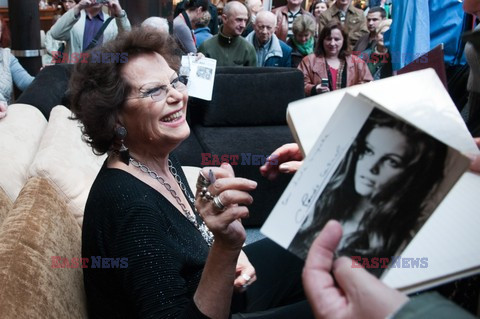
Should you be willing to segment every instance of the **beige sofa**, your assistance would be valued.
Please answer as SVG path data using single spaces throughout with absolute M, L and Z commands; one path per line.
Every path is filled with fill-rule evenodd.
M 40 112 L 32 106 L 23 104 L 13 104 L 9 108 L 7 117 L 0 121 L 0 152 L 3 166 L 0 172 L 0 313 L 2 318 L 87 318 L 86 301 L 83 286 L 82 268 L 52 268 L 52 257 L 57 256 L 65 258 L 81 257 L 81 225 L 83 218 L 83 211 L 90 187 L 105 158 L 94 155 L 92 151 L 81 139 L 81 132 L 78 123 L 70 119 L 71 112 L 63 106 L 57 106 L 52 110 L 48 123 Z M 199 168 L 185 167 L 190 186 L 194 183 Z

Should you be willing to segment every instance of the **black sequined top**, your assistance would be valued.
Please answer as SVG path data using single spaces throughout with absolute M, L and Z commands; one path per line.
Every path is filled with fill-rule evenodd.
M 82 257 L 89 258 L 88 268 L 84 269 L 84 280 L 90 318 L 206 318 L 198 309 L 193 301 L 193 296 L 198 285 L 208 253 L 209 248 L 198 230 L 164 197 L 158 192 L 133 176 L 121 170 L 107 168 L 105 164 L 101 169 L 91 189 L 85 209 L 82 238 Z M 185 185 L 188 185 L 178 162 L 172 157 L 173 164 L 177 169 Z

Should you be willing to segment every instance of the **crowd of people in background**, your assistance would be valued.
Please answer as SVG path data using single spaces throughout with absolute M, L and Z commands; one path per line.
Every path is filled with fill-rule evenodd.
M 165 17 L 150 17 L 141 25 L 156 24 L 159 30 L 168 31 L 176 40 L 184 54 L 197 54 L 218 60 L 216 66 L 232 66 L 287 67 L 298 68 L 304 73 L 305 91 L 307 96 L 318 94 L 374 80 L 382 79 L 393 75 L 392 53 L 383 37 L 392 24 L 393 5 L 391 0 L 315 0 L 304 3 L 300 0 L 287 0 L 285 5 L 270 9 L 275 17 L 261 12 L 267 11 L 268 5 L 261 0 L 218 1 L 200 0 L 183 0 L 175 5 L 173 20 L 170 25 Z M 92 41 L 97 45 L 112 39 L 118 34 L 130 30 L 130 23 L 118 0 L 106 1 L 107 6 L 103 6 L 94 0 L 58 0 L 59 5 L 64 13 L 47 33 L 45 39 L 46 54 L 44 62 L 48 65 L 48 60 L 55 62 L 71 63 L 70 54 L 86 51 Z M 330 61 L 324 59 L 330 48 L 338 51 L 338 56 Z M 55 59 L 50 52 L 60 52 L 66 59 Z M 114 23 L 109 24 L 109 13 L 114 19 Z M 106 26 L 105 30 L 99 30 L 104 21 Z M 320 66 L 311 62 L 322 61 Z M 330 30 L 322 35 L 323 28 Z M 94 38 L 99 31 L 99 39 Z M 109 9 L 101 10 L 101 6 Z M 260 13 L 260 21 L 256 20 Z
M 221 1 L 213 2 L 206 0 L 184 0 L 176 4 L 171 24 L 163 17 L 149 17 L 141 26 L 151 26 L 173 35 L 183 53 L 200 54 L 217 60 L 217 66 L 229 66 L 288 67 L 299 68 L 304 74 L 305 92 L 307 96 L 319 94 L 366 82 L 393 76 L 392 55 L 384 36 L 392 24 L 393 5 L 391 0 L 312 0 L 305 9 L 301 0 L 287 0 L 285 5 L 274 8 L 267 14 L 267 5 L 260 0 Z M 70 57 L 115 38 L 118 34 L 132 29 L 127 15 L 117 0 L 102 2 L 94 0 L 59 0 L 55 1 L 40 1 L 39 7 L 57 6 L 63 15 L 56 17 L 54 24 L 44 37 L 45 54 L 43 64 L 77 62 Z M 327 33 L 321 33 L 326 27 Z M 25 88 L 22 82 L 21 89 Z

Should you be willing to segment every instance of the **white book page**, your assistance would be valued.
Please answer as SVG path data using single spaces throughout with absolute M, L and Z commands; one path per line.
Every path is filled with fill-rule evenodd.
M 290 103 L 287 119 L 306 155 L 310 152 L 317 138 L 323 130 L 346 92 L 356 95 L 360 92 L 365 96 L 407 119 L 447 144 L 465 153 L 479 154 L 479 152 L 454 104 L 433 69 L 427 69 L 348 88 Z M 388 286 L 414 291 L 439 284 L 438 277 L 443 282 L 471 274 L 480 272 L 480 234 L 478 230 L 480 225 L 480 175 L 468 172 L 460 179 L 431 217 L 406 248 L 401 255 L 416 257 L 428 254 L 428 268 L 393 268 L 384 273 L 382 279 Z
M 190 55 L 182 57 L 182 65 L 181 74 L 189 76 L 188 87 L 188 94 L 190 96 L 209 101 L 212 99 L 213 88 L 216 69 L 216 60 L 209 58 L 202 58 L 197 60 L 197 56 Z
M 428 257 L 428 268 L 392 268 L 385 272 L 382 280 L 391 287 L 401 289 L 421 283 L 430 281 L 450 275 L 454 275 L 475 268 L 479 271 L 480 261 L 480 192 L 480 175 L 466 171 L 461 178 L 439 206 L 424 226 L 417 234 L 403 252 L 401 256 L 412 257 Z
M 339 163 L 342 159 L 368 117 L 374 106 L 371 104 L 347 94 L 343 98 L 341 107 L 337 108 L 334 115 L 328 123 L 298 172 L 294 176 L 262 227 L 260 231 L 281 246 L 287 249 L 306 217 L 310 214 L 317 199 L 330 179 Z M 296 187 L 301 184 L 301 188 Z

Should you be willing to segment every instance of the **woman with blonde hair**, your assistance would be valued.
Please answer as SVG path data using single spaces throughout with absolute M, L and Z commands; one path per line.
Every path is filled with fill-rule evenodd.
M 314 36 L 317 29 L 315 20 L 311 16 L 305 15 L 301 15 L 294 19 L 292 27 L 293 37 L 287 39 L 287 43 L 292 49 L 292 67 L 297 67 L 305 56 L 313 53 L 315 40 Z

